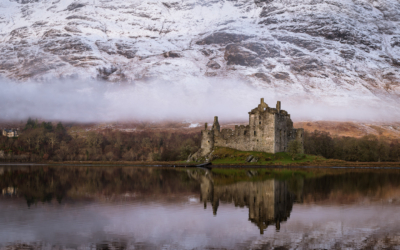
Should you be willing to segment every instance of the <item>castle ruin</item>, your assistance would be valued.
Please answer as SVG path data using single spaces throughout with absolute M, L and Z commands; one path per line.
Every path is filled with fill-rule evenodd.
M 304 129 L 293 129 L 293 123 L 287 111 L 281 109 L 281 102 L 277 101 L 276 108 L 270 108 L 264 101 L 262 97 L 260 104 L 249 112 L 249 125 L 236 125 L 234 130 L 230 129 L 221 129 L 218 121 L 218 117 L 214 117 L 214 122 L 210 131 L 206 122 L 205 129 L 201 131 L 202 135 L 201 148 L 197 154 L 200 156 L 205 156 L 211 153 L 215 147 L 224 147 L 231 148 L 243 151 L 254 151 L 271 153 L 284 152 L 287 150 L 289 142 L 293 140 L 298 140 L 303 148 L 303 139 Z

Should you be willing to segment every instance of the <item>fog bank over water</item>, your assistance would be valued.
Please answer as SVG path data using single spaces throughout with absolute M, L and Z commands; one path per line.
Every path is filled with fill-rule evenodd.
M 396 111 L 396 103 L 389 100 L 382 101 L 382 97 L 371 95 L 360 95 L 360 93 L 344 92 L 319 93 L 319 96 L 308 94 L 303 90 L 291 90 L 287 92 L 276 92 L 273 88 L 257 87 L 238 80 L 226 79 L 186 78 L 176 82 L 159 81 L 127 83 L 116 83 L 82 80 L 55 80 L 44 83 L 32 82 L 17 83 L 4 79 L 0 80 L 0 96 L 1 120 L 25 120 L 30 117 L 48 120 L 76 121 L 81 122 L 138 121 L 184 120 L 189 121 L 212 121 L 213 116 L 219 116 L 221 121 L 246 121 L 250 110 L 258 105 L 261 97 L 265 97 L 265 102 L 271 107 L 275 107 L 277 99 L 282 102 L 282 108 L 290 113 L 294 121 L 310 120 L 367 121 L 399 121 L 400 111 Z

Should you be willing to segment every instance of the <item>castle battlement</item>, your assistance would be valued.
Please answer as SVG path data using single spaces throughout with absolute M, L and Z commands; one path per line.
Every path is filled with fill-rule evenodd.
M 271 108 L 264 102 L 264 98 L 261 98 L 260 104 L 249 112 L 249 125 L 236 125 L 234 130 L 230 129 L 221 129 L 218 120 L 218 116 L 214 117 L 214 122 L 210 131 L 208 128 L 208 123 L 205 124 L 205 128 L 202 132 L 201 155 L 205 156 L 211 152 L 215 146 L 232 148 L 243 151 L 254 151 L 274 153 L 287 151 L 288 143 L 293 140 L 298 140 L 303 146 L 303 139 L 304 129 L 293 129 L 293 123 L 287 111 L 281 109 L 281 102 L 278 101 L 275 108 Z

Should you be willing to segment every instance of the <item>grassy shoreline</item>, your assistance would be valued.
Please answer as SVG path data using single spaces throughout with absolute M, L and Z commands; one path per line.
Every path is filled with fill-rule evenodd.
M 282 152 L 274 154 L 270 153 L 249 151 L 241 151 L 229 148 L 216 147 L 210 157 L 213 168 L 283 168 L 287 167 L 289 168 L 322 167 L 357 167 L 364 168 L 368 167 L 377 168 L 393 168 L 400 167 L 400 162 L 354 162 L 332 159 L 326 159 L 321 156 L 302 154 L 295 156 L 294 159 L 288 154 L 286 152 Z M 50 161 L 52 160 L 45 161 L 41 161 L 29 163 L 23 162 L 10 162 L 0 161 L 0 164 L 37 164 L 60 165 L 66 165 L 70 164 L 75 165 L 91 165 L 124 166 L 151 166 L 180 167 L 191 166 L 201 164 L 201 162 L 171 161 Z M 249 155 L 258 159 L 254 162 L 247 162 Z
M 262 168 L 383 168 L 400 168 L 400 162 L 359 162 L 327 161 L 322 163 L 316 162 L 318 163 L 301 163 L 303 164 L 295 163 L 282 165 L 272 164 L 267 164 L 263 165 L 257 164 L 223 164 L 219 163 L 210 165 L 213 168 L 244 168 L 248 169 L 255 168 L 257 169 Z M 199 163 L 172 162 L 159 162 L 155 161 L 153 162 L 119 161 L 69 161 L 59 162 L 43 161 L 41 162 L 0 162 L 0 165 L 47 165 L 75 165 L 108 166 L 116 167 L 125 166 L 145 166 L 152 167 L 156 166 L 163 167 L 180 167 L 191 166 Z

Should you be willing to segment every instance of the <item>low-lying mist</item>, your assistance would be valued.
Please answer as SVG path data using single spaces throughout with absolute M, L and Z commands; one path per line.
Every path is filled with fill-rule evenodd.
M 0 120 L 18 121 L 25 120 L 29 117 L 47 120 L 54 120 L 84 122 L 139 121 L 145 121 L 156 122 L 166 120 L 189 121 L 212 121 L 214 116 L 219 116 L 221 122 L 246 121 L 250 110 L 258 105 L 262 96 L 270 107 L 275 107 L 277 99 L 282 102 L 282 109 L 287 110 L 294 121 L 314 120 L 361 121 L 399 121 L 399 113 L 394 106 L 378 106 L 381 100 L 377 97 L 366 96 L 349 93 L 308 93 L 303 90 L 299 93 L 279 91 L 271 87 L 256 87 L 244 82 L 228 79 L 202 79 L 193 77 L 174 82 L 159 81 L 127 83 L 113 83 L 90 80 L 56 80 L 44 83 L 32 82 L 17 83 L 4 79 L 0 80 L 0 105 L 1 111 Z

